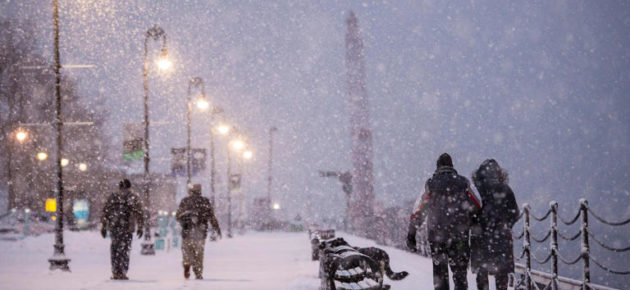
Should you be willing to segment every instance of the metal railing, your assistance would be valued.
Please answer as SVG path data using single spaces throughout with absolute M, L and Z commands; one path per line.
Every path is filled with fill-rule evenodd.
M 543 277 L 533 272 L 531 265 L 532 261 L 540 265 L 551 263 L 551 272 L 543 289 L 560 289 L 559 284 L 571 279 L 561 279 L 558 275 L 558 268 L 559 262 L 565 265 L 575 265 L 581 261 L 583 266 L 582 271 L 582 280 L 571 284 L 584 289 L 603 289 L 607 288 L 592 284 L 590 266 L 591 262 L 606 272 L 618 275 L 630 275 L 630 271 L 614 270 L 604 265 L 590 253 L 590 238 L 603 248 L 613 252 L 625 252 L 630 251 L 630 246 L 617 248 L 606 244 L 589 230 L 589 215 L 603 224 L 610 226 L 623 226 L 630 223 L 630 219 L 617 222 L 611 222 L 597 215 L 588 205 L 588 200 L 581 199 L 579 209 L 574 217 L 570 219 L 565 219 L 558 214 L 558 203 L 553 200 L 550 204 L 550 208 L 540 217 L 533 214 L 528 204 L 524 205 L 523 210 L 517 220 L 523 219 L 523 232 L 514 235 L 515 240 L 522 240 L 523 245 L 521 254 L 515 256 L 516 260 L 525 264 L 516 266 L 524 271 L 523 278 L 515 282 L 514 289 L 540 289 L 539 284 L 534 281 L 533 277 Z M 558 246 L 558 238 L 570 242 L 576 240 L 581 237 L 581 249 L 579 255 L 573 258 L 568 258 L 560 253 Z M 530 229 L 532 218 L 537 222 L 542 222 L 550 218 L 550 227 L 544 235 L 538 236 L 533 236 Z M 550 249 L 548 254 L 543 259 L 532 254 L 532 240 L 537 243 L 549 242 Z M 581 223 L 580 230 L 574 234 L 565 234 L 558 231 L 558 219 L 564 225 L 569 226 L 575 224 L 581 216 Z

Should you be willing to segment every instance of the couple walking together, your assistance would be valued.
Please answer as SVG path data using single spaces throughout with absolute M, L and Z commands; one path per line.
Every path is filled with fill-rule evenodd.
M 104 207 L 101 219 L 101 235 L 105 238 L 109 230 L 111 238 L 111 258 L 112 280 L 128 280 L 127 273 L 129 266 L 129 255 L 133 232 L 137 229 L 138 238 L 142 238 L 144 221 L 143 207 L 138 196 L 131 191 L 131 182 L 124 178 L 119 184 L 119 191 L 111 194 Z M 210 223 L 219 237 L 221 237 L 221 232 L 211 204 L 206 197 L 201 196 L 201 185 L 195 184 L 189 188 L 189 195 L 181 201 L 175 217 L 182 227 L 182 248 L 184 276 L 187 280 L 190 276 L 191 267 L 197 279 L 202 279 L 204 248 L 208 230 L 208 224 Z
M 466 276 L 469 260 L 471 264 L 471 271 L 476 274 L 477 289 L 488 289 L 488 274 L 495 277 L 496 289 L 507 289 L 508 275 L 514 271 L 513 245 L 511 229 L 520 214 L 513 192 L 508 184 L 508 173 L 493 159 L 485 160 L 472 174 L 473 183 L 481 196 L 481 200 L 476 197 L 467 178 L 458 174 L 454 168 L 451 156 L 444 152 L 437 161 L 437 168 L 432 177 L 426 181 L 424 192 L 416 202 L 410 220 L 407 244 L 412 251 L 416 251 L 416 231 L 426 220 L 427 230 L 427 238 L 429 242 L 433 264 L 433 283 L 436 290 L 449 289 L 448 272 L 449 265 L 453 276 L 455 290 L 468 289 Z

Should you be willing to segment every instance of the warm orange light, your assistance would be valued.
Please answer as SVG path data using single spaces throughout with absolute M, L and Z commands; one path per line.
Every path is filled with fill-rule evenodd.
M 227 135 L 230 131 L 230 127 L 227 125 L 223 123 L 222 123 L 217 127 L 217 131 L 222 135 Z
M 18 130 L 16 133 L 16 139 L 21 143 L 25 141 L 28 136 L 28 134 L 27 132 L 22 130 Z
M 238 139 L 231 141 L 232 145 L 232 149 L 236 151 L 240 151 L 244 149 L 245 147 L 245 142 L 239 139 Z
M 37 153 L 37 159 L 41 161 L 42 161 L 46 160 L 48 156 L 46 152 L 41 152 Z

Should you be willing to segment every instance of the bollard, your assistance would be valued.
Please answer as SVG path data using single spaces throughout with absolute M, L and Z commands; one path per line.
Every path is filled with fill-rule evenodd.
M 557 227 L 558 207 L 558 203 L 555 201 L 551 201 L 550 205 L 552 213 L 551 226 L 551 242 L 552 268 L 552 275 L 551 290 L 558 290 L 558 236 Z
M 583 289 L 591 289 L 589 285 L 591 281 L 590 280 L 590 257 L 589 259 L 590 252 L 588 232 L 588 201 L 583 198 L 580 201 L 580 209 L 582 216 L 582 242 L 581 253 L 583 260 Z
M 530 228 L 530 206 L 526 203 L 524 206 L 524 218 L 525 216 L 524 225 L 524 233 L 523 250 L 526 251 L 526 267 L 525 280 L 525 284 L 528 290 L 532 288 L 532 283 L 530 275 L 531 269 L 531 254 L 530 247 L 531 249 Z
M 30 234 L 30 210 L 29 208 L 25 208 L 24 210 L 25 214 L 24 229 L 23 233 L 24 237 L 24 238 Z

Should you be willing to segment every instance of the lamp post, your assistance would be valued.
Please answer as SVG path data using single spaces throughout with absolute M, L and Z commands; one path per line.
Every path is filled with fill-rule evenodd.
M 154 255 L 155 251 L 153 243 L 151 242 L 150 219 L 150 202 L 149 193 L 151 181 L 149 167 L 150 158 L 149 151 L 149 123 L 148 100 L 148 43 L 149 39 L 156 41 L 162 39 L 161 59 L 158 62 L 159 69 L 165 70 L 171 67 L 171 63 L 166 58 L 167 54 L 166 41 L 166 35 L 164 30 L 157 26 L 155 26 L 147 30 L 144 41 L 143 81 L 144 93 L 144 139 L 143 146 L 144 168 L 144 182 L 145 210 L 146 216 L 144 228 L 145 230 L 144 237 L 144 241 L 142 244 L 141 254 L 146 255 Z
M 210 137 L 210 149 L 211 169 L 210 174 L 211 202 L 212 206 L 216 209 L 215 201 L 216 197 L 215 188 L 216 170 L 215 148 L 215 131 L 222 135 L 227 135 L 231 129 L 224 122 L 224 110 L 218 107 L 214 107 L 211 113 L 211 124 L 214 124 L 214 117 L 219 114 L 222 114 L 222 121 L 217 127 L 211 126 Z
M 245 148 L 245 142 L 237 137 L 238 138 L 228 142 L 228 146 L 226 154 L 227 154 L 227 192 L 228 214 L 228 222 L 227 220 L 228 226 L 227 237 L 230 238 L 232 237 L 232 219 L 231 215 L 232 211 L 232 202 L 231 198 L 232 186 L 231 157 L 230 152 L 232 150 L 239 152 Z
M 218 208 L 215 203 L 216 199 L 215 183 L 216 177 L 216 169 L 215 146 L 215 131 L 222 135 L 226 135 L 230 132 L 230 128 L 224 122 L 224 113 L 223 109 L 215 106 L 211 113 L 211 119 L 210 142 L 210 157 L 211 161 L 210 180 L 211 198 L 210 196 L 211 205 L 215 211 Z M 214 117 L 218 114 L 222 114 L 222 121 L 215 129 L 214 125 Z M 211 233 L 210 240 L 212 241 L 216 241 L 218 237 L 216 231 L 213 229 Z
M 57 144 L 56 161 L 57 185 L 56 191 L 57 195 L 57 216 L 55 234 L 54 254 L 49 260 L 51 270 L 59 269 L 63 271 L 70 271 L 69 265 L 70 259 L 65 256 L 63 240 L 63 222 L 64 218 L 63 205 L 63 180 L 61 158 L 62 160 L 62 129 L 63 125 L 62 121 L 61 98 L 61 77 L 60 72 L 61 66 L 60 62 L 59 39 L 59 25 L 58 0 L 53 0 L 54 39 L 54 59 L 55 85 L 56 107 L 56 117 L 55 121 L 56 129 L 56 140 Z
M 269 145 L 268 162 L 268 166 L 267 189 L 267 203 L 268 203 L 266 211 L 267 211 L 267 219 L 268 227 L 272 226 L 271 225 L 271 215 L 272 201 L 271 197 L 272 179 L 272 164 L 273 142 L 273 133 L 277 131 L 277 127 L 270 127 L 269 130 Z
M 198 77 L 194 77 L 189 80 L 188 87 L 187 112 L 187 143 L 186 147 L 187 161 L 186 174 L 187 172 L 187 177 L 186 184 L 189 189 L 191 185 L 191 155 L 192 157 L 191 148 L 191 113 L 192 109 L 191 88 L 200 88 L 201 92 L 201 97 L 197 104 L 200 109 L 204 109 L 208 107 L 208 103 L 205 96 L 205 88 L 204 83 L 202 78 Z

